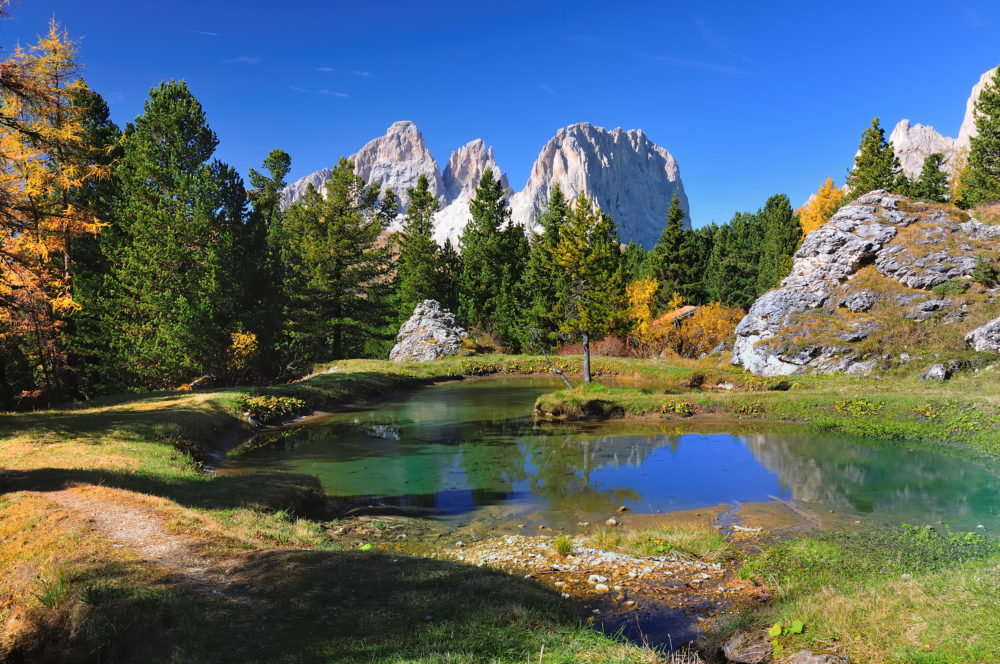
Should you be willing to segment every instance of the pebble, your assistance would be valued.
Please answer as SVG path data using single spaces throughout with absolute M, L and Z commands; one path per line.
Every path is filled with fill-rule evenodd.
M 455 546 L 459 547 L 463 547 L 465 546 L 463 541 L 457 541 L 455 544 Z
M 615 585 L 613 588 L 614 590 L 619 592 L 623 590 L 623 587 L 620 585 Z
M 592 584 L 605 582 L 608 580 L 607 577 L 595 574 L 591 574 L 588 579 L 588 583 Z
M 565 599 L 569 599 L 570 597 L 571 596 L 567 593 L 561 593 L 561 597 Z
M 619 524 L 619 523 L 614 517 L 610 517 L 612 518 L 607 519 L 605 523 L 611 526 L 615 526 Z
M 606 592 L 610 589 L 609 588 L 606 584 L 601 583 L 597 583 L 594 587 L 595 591 L 600 592 Z
M 635 605 L 635 601 L 631 600 L 626 600 L 624 603 L 624 605 L 629 606 L 633 606 Z

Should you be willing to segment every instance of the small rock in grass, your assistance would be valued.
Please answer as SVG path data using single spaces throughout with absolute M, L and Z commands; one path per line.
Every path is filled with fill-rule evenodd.
M 612 526 L 616 526 L 620 523 L 613 517 L 607 519 L 605 523 L 608 525 Z
M 623 505 L 619 507 L 617 511 L 620 512 L 626 512 L 630 510 L 630 509 L 627 505 Z
M 944 381 L 949 377 L 949 373 L 945 365 L 939 363 L 931 366 L 925 373 L 921 375 L 919 380 L 924 381 L 931 380 Z
M 600 592 L 606 592 L 610 589 L 609 588 L 606 584 L 600 583 L 599 583 L 594 586 L 595 591 Z

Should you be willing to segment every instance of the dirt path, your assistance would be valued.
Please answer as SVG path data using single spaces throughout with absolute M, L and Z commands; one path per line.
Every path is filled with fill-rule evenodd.
M 110 541 L 114 547 L 121 547 L 134 553 L 144 560 L 165 568 L 169 573 L 181 577 L 183 585 L 192 589 L 219 594 L 233 594 L 226 591 L 231 581 L 224 566 L 214 562 L 202 554 L 196 542 L 191 538 L 171 532 L 161 516 L 152 510 L 133 505 L 125 505 L 78 488 L 71 488 L 43 494 L 49 499 L 66 508 L 82 513 L 92 523 L 95 530 Z

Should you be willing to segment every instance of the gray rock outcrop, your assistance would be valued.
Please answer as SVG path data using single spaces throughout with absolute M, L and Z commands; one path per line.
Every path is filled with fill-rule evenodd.
M 969 287 L 978 252 L 991 252 L 1000 238 L 1000 226 L 986 225 L 974 219 L 961 219 L 964 213 L 920 203 L 881 190 L 868 193 L 836 212 L 830 221 L 808 235 L 794 258 L 791 272 L 777 288 L 760 296 L 737 326 L 731 361 L 756 374 L 768 376 L 825 372 L 869 373 L 889 356 L 873 354 L 880 340 L 890 339 L 894 330 L 886 328 L 883 307 L 893 308 L 891 314 L 925 325 L 952 325 L 962 321 L 972 309 L 964 299 L 932 296 L 930 289 L 951 279 L 957 292 Z M 1000 319 L 966 336 L 966 342 L 978 350 L 1000 336 Z
M 572 198 L 582 192 L 592 199 L 619 224 L 619 234 L 623 242 L 634 241 L 648 249 L 654 245 L 665 223 L 665 217 L 673 194 L 677 193 L 686 215 L 685 224 L 690 225 L 689 206 L 676 161 L 667 150 L 655 144 L 640 130 L 609 130 L 586 123 L 578 123 L 560 130 L 542 149 L 536 160 L 524 189 L 512 198 L 512 214 L 514 222 L 530 227 L 549 199 L 554 186 L 557 181 L 567 197 Z
M 908 119 L 901 120 L 893 130 L 889 138 L 901 166 L 907 177 L 914 179 L 918 177 L 927 156 L 940 152 L 945 158 L 941 169 L 953 174 L 955 166 L 955 157 L 965 152 L 970 147 L 970 138 L 977 134 L 974 111 L 976 102 L 995 72 L 995 68 L 984 73 L 973 87 L 967 101 L 965 114 L 957 139 L 944 136 L 932 127 L 919 124 L 911 124 Z
M 964 338 L 966 344 L 976 351 L 981 352 L 989 352 L 1000 353 L 1000 316 L 988 323 L 969 332 Z
M 463 340 L 468 334 L 458 324 L 453 313 L 441 307 L 436 300 L 426 300 L 416 306 L 413 314 L 401 327 L 389 357 L 390 361 L 403 362 L 430 361 L 446 356 L 457 355 L 462 351 Z

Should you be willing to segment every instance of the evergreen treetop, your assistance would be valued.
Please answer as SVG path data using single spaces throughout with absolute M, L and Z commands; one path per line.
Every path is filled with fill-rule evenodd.
M 1000 200 L 1000 66 L 994 72 L 993 78 L 983 89 L 975 106 L 975 117 L 977 136 L 971 138 L 967 169 L 961 176 L 962 196 L 962 204 L 971 207 Z
M 905 194 L 908 184 L 891 144 L 886 142 L 884 130 L 879 126 L 879 120 L 876 116 L 872 121 L 872 125 L 863 132 L 859 149 L 854 165 L 847 178 L 847 184 L 850 190 L 849 199 L 852 200 L 870 191 L 881 189 Z

